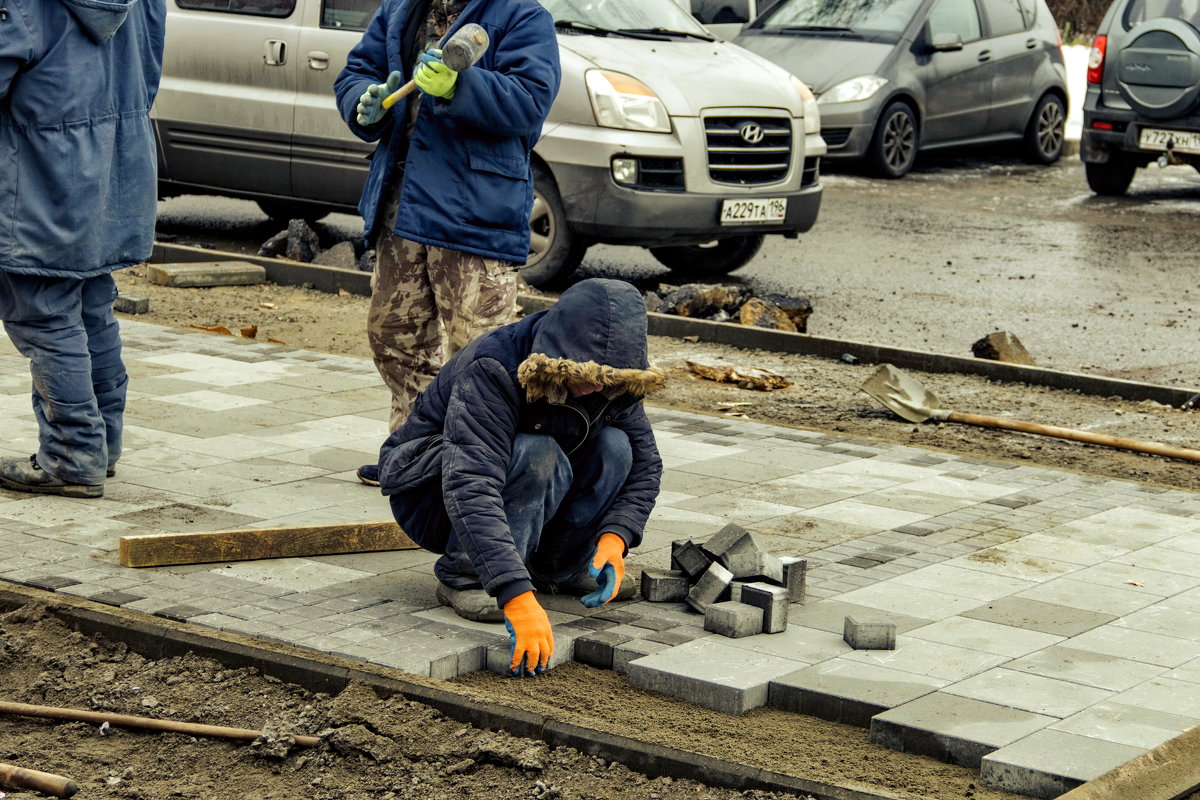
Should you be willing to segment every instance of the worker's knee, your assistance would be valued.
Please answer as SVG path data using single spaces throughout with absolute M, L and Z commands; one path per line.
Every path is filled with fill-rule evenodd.
M 511 479 L 518 477 L 525 480 L 534 479 L 540 482 L 564 482 L 569 485 L 572 475 L 570 461 L 552 436 L 528 434 L 518 434 L 514 442 L 508 473 Z

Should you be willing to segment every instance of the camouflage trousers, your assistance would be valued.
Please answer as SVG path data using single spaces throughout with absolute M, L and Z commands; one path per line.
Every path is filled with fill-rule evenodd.
M 406 419 L 418 394 L 429 384 L 447 359 L 474 338 L 516 319 L 517 272 L 512 263 L 439 247 L 425 245 L 384 233 L 378 243 L 368 320 L 368 336 L 376 367 L 391 392 L 390 430 L 396 430 Z

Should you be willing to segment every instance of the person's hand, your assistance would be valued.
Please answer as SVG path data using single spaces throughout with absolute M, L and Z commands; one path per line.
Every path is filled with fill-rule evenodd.
M 388 96 L 401 87 L 403 77 L 399 71 L 393 71 L 389 75 L 385 83 L 373 84 L 360 96 L 358 105 L 356 118 L 359 125 L 366 126 L 375 124 L 382 119 L 387 110 L 382 105 L 382 101 Z
M 532 591 L 527 591 L 509 600 L 503 607 L 506 625 L 512 644 L 510 667 L 511 674 L 515 676 L 538 675 L 548 668 L 554 647 L 552 630 L 547 614 L 537 601 Z
M 451 69 L 441 61 L 441 50 L 431 48 L 420 55 L 420 62 L 415 75 L 415 82 L 418 89 L 429 95 L 446 99 L 451 99 L 454 94 L 458 72 Z
M 624 578 L 625 570 L 623 561 L 625 542 L 619 535 L 610 532 L 602 534 L 596 546 L 589 569 L 590 575 L 598 581 L 599 589 L 581 598 L 583 605 L 589 608 L 595 608 L 612 600 L 616 595 Z

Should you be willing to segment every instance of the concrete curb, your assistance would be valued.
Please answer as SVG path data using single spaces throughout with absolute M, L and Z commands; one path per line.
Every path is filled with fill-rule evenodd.
M 1200 393 L 1200 388 L 1174 387 L 970 358 L 794 333 L 653 313 L 649 315 L 649 332 L 653 335 L 680 338 L 695 336 L 700 341 L 743 348 L 837 359 L 846 354 L 869 364 L 890 363 L 898 367 L 933 373 L 957 373 L 981 376 L 993 380 L 1043 386 L 1099 396 L 1113 396 L 1132 401 L 1150 400 L 1178 408 Z M 370 295 L 370 273 L 347 270 L 279 259 L 264 258 L 182 245 L 156 243 L 151 262 L 210 261 L 224 259 L 240 260 L 263 266 L 269 281 L 282 285 L 308 285 L 331 294 L 341 290 L 364 296 Z M 549 309 L 556 301 L 549 297 L 521 295 L 518 302 L 526 313 Z
M 46 604 L 53 614 L 74 630 L 124 643 L 147 659 L 163 659 L 192 653 L 213 659 L 230 668 L 254 667 L 266 674 L 316 692 L 336 694 L 353 681 L 367 684 L 385 697 L 396 694 L 431 707 L 457 721 L 492 730 L 502 730 L 518 737 L 542 740 L 552 747 L 571 747 L 586 754 L 622 763 L 651 777 L 685 778 L 737 790 L 754 789 L 808 794 L 817 800 L 897 800 L 898 795 L 876 793 L 801 778 L 569 724 L 519 709 L 479 701 L 438 688 L 397 678 L 394 671 L 285 645 L 266 646 L 251 637 L 205 629 L 124 609 L 118 616 L 99 603 L 16 585 L 0 588 L 0 610 L 10 610 L 32 602 Z

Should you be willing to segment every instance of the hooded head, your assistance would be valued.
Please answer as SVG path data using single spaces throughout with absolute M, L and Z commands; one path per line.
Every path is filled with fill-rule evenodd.
M 70 10 L 80 24 L 97 43 L 104 44 L 110 40 L 125 21 L 130 10 L 137 4 L 138 0 L 61 0 Z
M 637 289 L 622 280 L 588 279 L 569 288 L 539 322 L 531 353 L 519 367 L 518 378 L 530 402 L 544 398 L 553 403 L 564 403 L 568 394 L 568 384 L 573 381 L 599 385 L 608 397 L 626 393 L 641 398 L 663 387 L 666 375 L 661 369 L 650 367 L 647 358 L 647 321 L 645 303 Z

